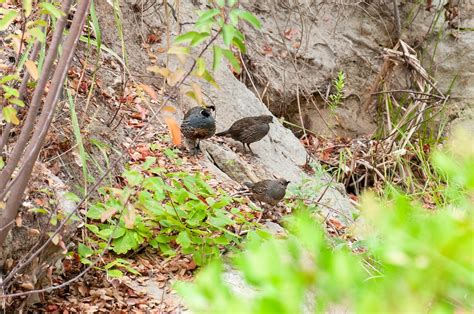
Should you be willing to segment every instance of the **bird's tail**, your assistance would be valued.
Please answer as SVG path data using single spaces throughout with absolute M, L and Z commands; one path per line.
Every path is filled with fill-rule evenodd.
M 227 131 L 220 132 L 215 134 L 215 136 L 226 136 L 230 135 L 230 134 L 229 130 L 225 130 Z

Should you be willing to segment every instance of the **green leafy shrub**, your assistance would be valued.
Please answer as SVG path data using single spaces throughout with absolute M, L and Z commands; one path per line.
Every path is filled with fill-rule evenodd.
M 264 239 L 256 233 L 250 234 L 246 249 L 232 259 L 233 266 L 241 271 L 247 284 L 255 290 L 254 295 L 242 303 L 242 296 L 235 293 L 222 280 L 222 262 L 216 261 L 198 274 L 194 283 L 177 282 L 176 288 L 193 312 L 244 313 L 296 313 L 310 310 L 314 303 L 314 311 L 320 313 L 336 305 L 361 313 L 412 313 L 470 311 L 474 310 L 474 209 L 472 205 L 474 193 L 474 149 L 469 145 L 449 153 L 437 152 L 433 157 L 434 165 L 445 175 L 447 188 L 445 193 L 452 194 L 452 202 L 447 206 L 430 212 L 404 194 L 392 191 L 387 199 L 382 201 L 369 194 L 364 196 L 361 209 L 366 222 L 360 235 L 364 235 L 363 240 L 343 246 L 331 247 L 324 230 L 302 204 L 296 215 L 288 220 L 289 237 Z M 458 138 L 454 147 L 467 142 Z M 360 252 L 363 247 L 361 254 L 354 254 L 349 248 Z
M 144 163 L 126 170 L 123 175 L 127 185 L 119 188 L 105 187 L 100 189 L 101 199 L 88 208 L 86 215 L 90 222 L 85 226 L 94 234 L 87 241 L 89 249 L 81 247 L 79 251 L 83 263 L 87 264 L 91 262 L 88 258 L 107 247 L 110 238 L 109 248 L 117 254 L 123 254 L 137 249 L 144 245 L 149 245 L 157 249 L 165 256 L 172 256 L 179 253 L 192 255 L 197 265 L 202 265 L 220 253 L 220 248 L 240 242 L 240 236 L 233 232 L 233 228 L 248 222 L 240 211 L 238 202 L 221 189 L 215 190 L 206 183 L 207 177 L 199 172 L 193 173 L 177 171 L 169 171 L 163 167 L 157 166 L 155 157 L 148 157 Z M 174 159 L 176 154 L 169 149 L 170 161 Z M 181 162 L 175 158 L 176 164 Z

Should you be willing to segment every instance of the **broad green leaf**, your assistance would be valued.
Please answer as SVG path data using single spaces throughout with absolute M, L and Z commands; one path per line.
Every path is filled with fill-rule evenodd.
M 107 270 L 107 275 L 112 278 L 118 278 L 123 277 L 123 272 L 117 269 L 110 269 L 112 270 Z
M 216 202 L 211 205 L 211 208 L 216 209 L 220 209 L 228 205 L 232 202 L 232 199 L 229 197 L 225 197 Z
M 238 22 L 238 9 L 235 9 L 230 11 L 229 16 L 230 21 L 233 26 L 237 26 Z
M 184 189 L 180 189 L 175 193 L 174 193 L 173 197 L 175 201 L 179 204 L 183 204 L 189 197 L 189 192 Z
M 226 216 L 222 215 L 214 217 L 209 217 L 207 221 L 210 224 L 217 227 L 224 227 L 228 225 L 232 225 L 234 222 L 233 220 Z
M 17 117 L 17 112 L 15 108 L 12 107 L 14 106 L 9 105 L 4 107 L 3 106 L 2 113 L 3 111 L 3 116 L 6 122 L 13 123 L 11 124 L 17 125 L 21 122 L 19 120 Z
M 216 71 L 218 68 L 220 64 L 222 57 L 222 49 L 220 46 L 216 45 L 214 45 L 213 48 L 213 71 Z
M 0 84 L 3 84 L 10 81 L 15 80 L 19 80 L 19 77 L 16 75 L 7 75 L 0 78 Z
M 216 244 L 225 245 L 229 244 L 232 241 L 224 235 L 222 235 L 218 237 L 213 239 Z
M 225 6 L 225 2 L 227 1 L 223 0 L 216 0 L 216 5 L 217 3 L 218 7 L 222 7 L 221 8 Z
M 219 86 L 211 74 L 206 70 L 203 76 L 201 77 L 203 78 L 208 82 L 215 87 L 219 89 L 220 88 Z
M 254 27 L 258 29 L 262 28 L 261 27 L 261 23 L 253 14 L 245 10 L 235 9 L 238 10 L 237 15 L 238 16 L 250 24 Z
M 85 258 L 89 257 L 94 254 L 94 251 L 92 249 L 85 245 L 81 243 L 79 243 L 78 248 L 78 253 L 81 258 Z
M 40 27 L 36 27 L 29 29 L 27 32 L 29 35 L 35 38 L 42 43 L 44 43 L 46 40 L 46 36 L 44 32 L 42 31 Z
M 175 44 L 192 41 L 194 38 L 194 37 L 199 35 L 201 33 L 199 33 L 195 31 L 191 31 L 186 33 L 185 33 L 178 36 L 174 39 L 173 43 Z
M 197 98 L 194 92 L 193 91 L 189 91 L 185 93 L 185 95 L 191 98 L 198 103 Z
M 43 12 L 47 13 L 53 16 L 58 19 L 66 14 L 52 4 L 47 2 L 43 2 L 38 5 L 43 9 Z
M 244 35 L 237 29 L 235 29 L 235 32 L 234 37 L 239 39 L 239 40 L 243 42 L 245 39 Z
M 147 177 L 143 182 L 143 187 L 146 189 L 155 193 L 163 193 L 164 189 L 164 183 L 162 178 L 158 177 Z
M 229 46 L 232 41 L 233 38 L 235 33 L 235 27 L 231 25 L 227 24 L 223 26 L 222 31 L 224 44 L 227 46 Z
M 124 236 L 119 238 L 114 241 L 113 250 L 115 253 L 119 254 L 123 254 L 129 251 L 130 250 L 137 249 L 139 244 L 138 243 L 135 236 L 135 232 L 131 231 L 126 231 L 124 235 Z
M 182 246 L 184 248 L 186 248 L 190 246 L 191 244 L 191 240 L 187 231 L 185 230 L 180 232 L 176 239 L 176 242 Z
M 100 218 L 102 214 L 105 210 L 105 206 L 101 203 L 96 203 L 89 207 L 88 212 L 87 210 L 86 216 L 91 219 L 97 220 L 100 219 Z
M 160 250 L 164 255 L 168 256 L 172 256 L 176 255 L 176 251 L 169 246 L 169 244 L 165 243 L 160 243 L 159 246 Z
M 206 69 L 206 66 L 204 58 L 201 57 L 196 60 L 196 73 L 198 76 L 202 76 L 204 73 Z
M 3 16 L 0 20 L 0 31 L 5 31 L 15 19 L 18 15 L 18 12 L 15 10 L 11 10 L 0 8 L 0 14 L 4 15 Z
M 156 161 L 157 158 L 152 156 L 148 156 L 145 161 L 145 162 L 142 163 L 141 168 L 143 170 L 147 170 L 153 165 L 157 162 Z
M 81 200 L 77 195 L 71 192 L 68 192 L 64 194 L 64 198 L 67 200 L 75 202 L 80 202 Z
M 191 226 L 198 226 L 204 219 L 207 215 L 207 214 L 205 210 L 196 210 L 192 212 L 191 217 L 186 220 L 187 224 Z
M 226 58 L 237 73 L 240 73 L 241 71 L 241 67 L 239 62 L 231 50 L 227 49 L 222 49 L 222 53 L 223 53 L 225 58 Z
M 25 17 L 29 17 L 32 11 L 32 0 L 22 0 L 23 4 L 22 6 L 25 13 Z
M 128 170 L 124 171 L 123 175 L 126 179 L 129 185 L 133 187 L 138 185 L 142 182 L 143 178 L 143 176 L 138 170 L 130 169 L 132 170 Z
M 16 98 L 13 98 L 8 100 L 9 103 L 15 105 L 19 107 L 23 107 L 25 106 L 24 102 L 20 99 Z
M 241 52 L 243 54 L 247 53 L 246 52 L 246 48 L 245 45 L 241 40 L 236 37 L 234 37 L 232 41 L 233 46 L 237 47 Z
M 128 230 L 124 228 L 120 227 L 115 228 L 114 226 L 110 226 L 110 229 L 107 229 L 108 231 L 113 232 L 112 238 L 115 239 L 117 239 L 123 237 Z M 110 232 L 108 236 L 109 238 L 110 234 Z M 106 230 L 101 230 L 104 231 Z
M 85 224 L 86 228 L 95 234 L 99 233 L 100 231 L 97 225 L 91 224 L 86 224 L 86 226 Z
M 202 33 L 198 33 L 192 40 L 190 44 L 191 47 L 194 47 L 198 45 L 205 40 L 210 37 L 210 34 L 207 32 L 200 32 Z
M 198 24 L 202 24 L 208 21 L 218 14 L 219 14 L 220 11 L 217 9 L 213 9 L 205 11 L 200 15 L 200 16 L 198 20 L 197 20 L 195 24 L 198 25 Z
M 9 87 L 5 85 L 2 86 L 2 87 L 5 92 L 6 93 L 2 96 L 7 99 L 11 97 L 19 98 L 19 91 L 16 89 Z

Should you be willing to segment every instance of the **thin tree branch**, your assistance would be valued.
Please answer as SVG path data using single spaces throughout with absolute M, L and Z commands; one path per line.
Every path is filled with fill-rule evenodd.
M 61 10 L 65 14 L 58 19 L 48 52 L 43 66 L 43 70 L 36 86 L 21 133 L 15 145 L 15 147 L 4 169 L 0 173 L 0 192 L 3 192 L 6 186 L 18 164 L 30 137 L 32 131 L 35 125 L 35 121 L 40 107 L 42 97 L 52 69 L 53 64 L 56 59 L 58 48 L 61 42 L 63 33 L 67 20 L 67 16 L 73 0 L 63 0 Z
M 41 114 L 30 143 L 27 148 L 25 154 L 25 160 L 21 170 L 22 175 L 18 175 L 19 179 L 12 187 L 10 196 L 7 201 L 4 213 L 0 220 L 0 227 L 9 224 L 9 222 L 15 219 L 18 209 L 21 203 L 26 186 L 29 181 L 33 168 L 42 146 L 53 117 L 58 99 L 63 86 L 64 80 L 73 57 L 75 48 L 79 39 L 88 11 L 90 0 L 83 0 L 78 5 L 72 23 L 69 34 L 64 43 L 62 53 L 52 78 L 51 86 L 45 101 L 43 110 Z M 0 245 L 2 245 L 8 233 L 10 228 L 0 232 Z M 68 10 L 72 0 L 65 0 L 64 7 Z M 61 19 L 65 19 L 64 15 Z

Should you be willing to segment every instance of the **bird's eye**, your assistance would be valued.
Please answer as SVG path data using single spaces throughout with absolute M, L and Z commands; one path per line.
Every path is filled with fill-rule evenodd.
M 201 110 L 201 114 L 206 117 L 209 117 L 210 115 L 210 113 L 206 110 Z

